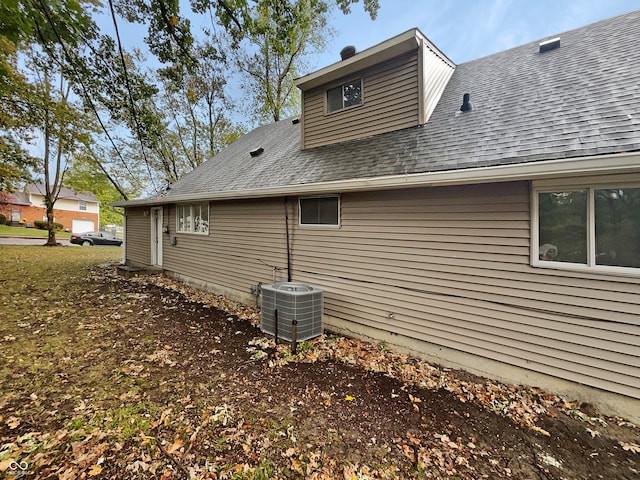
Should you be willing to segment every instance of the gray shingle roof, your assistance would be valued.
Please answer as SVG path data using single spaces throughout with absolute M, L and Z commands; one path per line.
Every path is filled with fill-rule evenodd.
M 58 198 L 63 199 L 78 200 L 90 202 L 99 202 L 98 198 L 91 192 L 77 192 L 69 188 L 65 187 L 61 187 L 59 192 Z M 30 193 L 35 194 L 44 195 L 46 190 L 44 183 L 30 183 L 25 186 L 25 190 Z
M 300 125 L 287 120 L 257 128 L 175 183 L 165 197 L 213 192 L 226 192 L 393 175 L 441 171 L 640 151 L 640 10 L 560 34 L 561 48 L 539 54 L 538 41 L 466 63 L 458 65 L 429 121 L 424 125 L 363 139 L 300 151 Z M 470 93 L 474 110 L 463 114 L 459 111 L 464 93 Z M 250 157 L 249 152 L 259 147 L 265 151 L 257 157 Z

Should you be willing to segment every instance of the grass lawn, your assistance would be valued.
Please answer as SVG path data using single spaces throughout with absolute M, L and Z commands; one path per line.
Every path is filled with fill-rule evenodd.
M 35 228 L 15 227 L 4 225 L 0 225 L 0 236 L 19 236 L 40 237 L 47 238 L 48 234 L 47 230 L 43 230 Z M 69 238 L 71 234 L 67 232 L 56 232 L 56 238 Z
M 350 479 L 509 479 L 586 478 L 635 479 L 640 469 L 640 429 L 621 418 L 600 416 L 590 408 L 581 412 L 579 402 L 570 402 L 534 388 L 509 385 L 442 368 L 374 344 L 331 335 L 300 343 L 297 354 L 265 337 L 256 326 L 257 311 L 160 276 L 121 278 L 114 269 L 122 254 L 119 247 L 83 248 L 0 245 L 0 478 L 72 479 L 221 479 L 238 480 L 299 479 L 319 480 Z

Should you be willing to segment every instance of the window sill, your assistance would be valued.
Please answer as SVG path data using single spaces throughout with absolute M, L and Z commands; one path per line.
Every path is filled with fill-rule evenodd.
M 589 274 L 603 275 L 634 278 L 640 278 L 640 268 L 607 266 L 601 265 L 590 266 L 583 264 L 566 263 L 562 262 L 542 261 L 536 260 L 531 263 L 532 267 L 537 268 Z
M 335 225 L 313 224 L 299 224 L 298 227 L 302 229 L 331 229 L 336 230 L 341 228 L 341 226 L 339 225 Z
M 175 232 L 176 234 L 185 235 L 206 236 L 210 235 L 209 234 L 209 232 L 204 233 L 200 232 L 195 232 L 181 231 L 177 231 Z

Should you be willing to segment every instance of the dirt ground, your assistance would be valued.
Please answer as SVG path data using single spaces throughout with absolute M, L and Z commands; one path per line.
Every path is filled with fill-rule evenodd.
M 606 418 L 576 399 L 562 399 L 536 389 L 505 385 L 460 371 L 450 371 L 389 350 L 385 344 L 376 345 L 330 335 L 299 344 L 297 354 L 265 337 L 258 329 L 258 312 L 156 275 L 127 279 L 117 275 L 113 263 L 79 269 L 78 275 L 48 289 L 24 282 L 12 296 L 3 293 L 0 342 L 3 359 L 0 395 L 0 478 L 74 479 L 78 478 L 151 479 L 211 478 L 250 479 L 374 479 L 452 478 L 457 479 L 640 479 L 640 429 L 621 418 Z M 57 299 L 45 306 L 43 300 Z

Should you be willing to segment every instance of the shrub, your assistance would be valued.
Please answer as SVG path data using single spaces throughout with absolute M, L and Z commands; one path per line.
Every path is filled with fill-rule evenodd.
M 7 219 L 5 215 L 4 214 L 0 214 L 0 225 L 6 225 L 7 223 Z
M 39 229 L 43 230 L 47 230 L 48 228 L 48 222 L 46 221 L 40 221 L 36 220 L 35 222 L 34 220 L 34 226 Z M 63 225 L 59 223 L 55 222 L 54 221 L 53 226 L 54 231 L 60 231 L 63 229 Z

